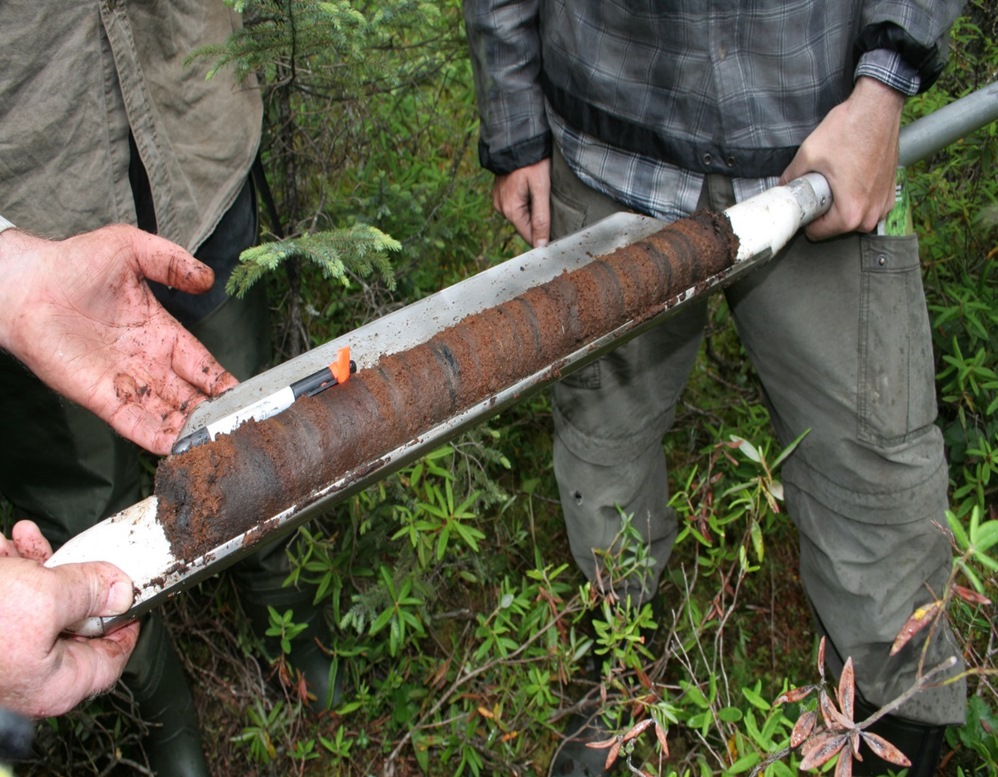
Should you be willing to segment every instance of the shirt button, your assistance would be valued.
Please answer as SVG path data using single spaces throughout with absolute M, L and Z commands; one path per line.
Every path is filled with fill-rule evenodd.
M 882 267 L 886 266 L 888 262 L 887 256 L 884 254 L 880 254 L 877 258 L 878 265 Z
M 729 168 L 733 168 L 735 165 L 736 161 L 734 157 L 730 155 L 725 159 L 726 163 Z
M 703 156 L 703 162 L 706 167 L 712 165 L 712 155 L 709 153 L 705 153 Z

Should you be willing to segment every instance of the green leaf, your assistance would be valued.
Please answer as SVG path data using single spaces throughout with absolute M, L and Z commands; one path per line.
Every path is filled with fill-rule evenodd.
M 998 520 L 992 520 L 980 525 L 976 532 L 972 534 L 972 540 L 975 550 L 979 552 L 984 552 L 998 543 Z M 975 506 L 975 513 L 977 509 Z
M 764 555 L 764 543 L 761 525 L 757 521 L 753 520 L 750 529 L 750 535 L 755 553 L 758 561 L 762 563 Z
M 708 711 L 697 713 L 687 718 L 687 725 L 692 729 L 700 729 L 703 734 L 705 734 L 713 719 L 712 714 Z
M 769 715 L 760 733 L 760 737 L 767 742 L 771 742 L 774 735 L 781 722 L 784 718 L 780 711 L 775 711 Z
M 769 712 L 772 707 L 761 695 L 758 691 L 758 685 L 756 689 L 752 689 L 745 687 L 742 688 L 742 694 L 751 705 L 763 711 Z
M 725 774 L 736 774 L 746 772 L 760 762 L 760 756 L 756 753 L 750 753 L 740 758 L 727 769 L 725 770 Z
M 392 619 L 394 614 L 393 609 L 387 609 L 381 613 L 371 626 L 369 633 L 373 636 L 385 628 Z
M 785 448 L 778 456 L 772 464 L 771 468 L 774 472 L 779 466 L 799 445 L 802 440 L 810 433 L 811 429 L 805 429 L 802 433 Z
M 971 568 L 961 559 L 957 559 L 956 564 L 967 578 L 973 588 L 979 593 L 984 593 L 984 587 L 982 582 L 975 571 Z
M 729 437 L 733 442 L 738 443 L 738 450 L 753 462 L 758 463 L 762 462 L 762 456 L 755 446 L 743 438 L 733 435 Z
M 767 777 L 798 777 L 798 775 L 788 766 L 785 763 L 778 761 L 767 767 L 764 773 Z
M 946 516 L 949 527 L 959 548 L 966 550 L 971 544 L 969 539 L 959 518 L 951 511 L 947 511 Z

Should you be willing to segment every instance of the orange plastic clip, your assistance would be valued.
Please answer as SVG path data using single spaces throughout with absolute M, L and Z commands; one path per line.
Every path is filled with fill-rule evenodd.
M 329 366 L 330 372 L 339 384 L 345 383 L 348 379 L 351 372 L 350 365 L 350 351 L 349 347 L 343 347 L 338 350 L 334 361 Z

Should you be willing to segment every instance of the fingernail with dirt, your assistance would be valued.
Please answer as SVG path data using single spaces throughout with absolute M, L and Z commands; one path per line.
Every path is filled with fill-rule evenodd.
M 100 615 L 108 616 L 121 614 L 127 611 L 132 605 L 134 598 L 134 591 L 131 583 L 123 581 L 114 582 L 109 590 L 105 606 L 105 612 Z

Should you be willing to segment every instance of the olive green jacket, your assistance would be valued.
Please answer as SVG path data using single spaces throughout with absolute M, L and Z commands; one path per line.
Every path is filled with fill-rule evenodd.
M 255 83 L 237 83 L 230 68 L 206 81 L 207 61 L 184 65 L 189 53 L 203 45 L 223 42 L 239 26 L 239 17 L 218 0 L 3 0 L 0 4 L 0 213 L 19 227 L 45 237 L 62 238 L 110 223 L 137 223 L 128 173 L 130 154 L 129 133 L 133 135 L 153 192 L 158 233 L 192 251 L 209 236 L 244 184 L 260 141 L 262 102 Z

